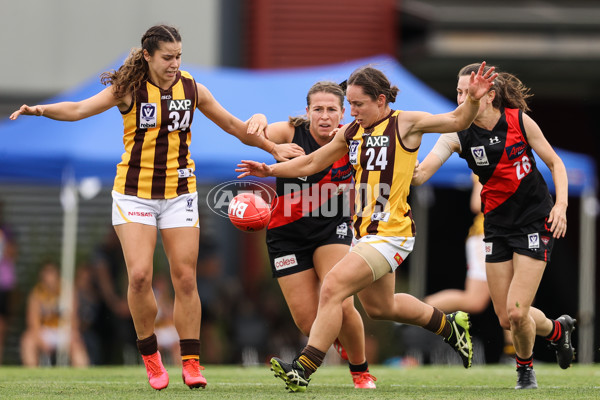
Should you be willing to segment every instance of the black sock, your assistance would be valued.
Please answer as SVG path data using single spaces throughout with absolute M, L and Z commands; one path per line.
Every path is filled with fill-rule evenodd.
M 524 359 L 519 357 L 520 356 L 516 356 L 515 355 L 517 368 L 522 367 L 528 367 L 533 368 L 533 354 L 528 358 Z
M 556 320 L 552 320 L 553 324 L 553 326 L 552 330 L 549 335 L 545 337 L 546 339 L 550 341 L 555 342 L 561 338 L 562 336 L 562 327 L 560 323 Z
M 350 371 L 355 373 L 358 372 L 368 372 L 369 368 L 368 363 L 366 360 L 364 363 L 356 365 L 349 363 L 349 367 Z
M 200 339 L 180 339 L 180 350 L 182 362 L 191 359 L 195 359 L 199 360 L 200 348 Z
M 145 356 L 152 355 L 158 351 L 157 339 L 154 333 L 152 335 L 146 338 L 142 339 L 137 339 L 136 344 L 140 353 Z

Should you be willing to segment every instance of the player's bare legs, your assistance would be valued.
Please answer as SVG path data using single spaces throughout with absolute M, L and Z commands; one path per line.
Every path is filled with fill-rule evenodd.
M 373 277 L 372 271 L 361 256 L 353 253 L 349 253 L 335 265 L 325 278 L 321 289 L 319 306 L 316 318 L 312 328 L 309 340 L 308 345 L 323 351 L 327 350 L 339 335 L 343 319 L 343 312 L 342 303 L 348 297 L 364 288 L 372 283 Z
M 348 354 L 348 360 L 351 364 L 358 365 L 366 362 L 365 351 L 365 344 L 364 327 L 362 319 L 359 312 L 354 306 L 354 298 L 351 296 L 345 299 L 342 304 L 343 316 L 343 322 L 338 337 Z M 314 264 L 321 281 L 323 281 L 326 275 L 338 261 L 344 258 L 348 253 L 349 247 L 345 245 L 335 244 L 321 246 L 315 251 L 313 256 Z
M 201 304 L 197 288 L 196 273 L 196 268 L 198 255 L 199 229 L 194 227 L 180 227 L 180 228 L 161 229 L 161 235 L 171 271 L 171 277 L 175 293 L 174 312 L 174 323 L 181 339 L 198 339 L 200 335 L 201 313 Z
M 152 288 L 153 266 L 153 257 L 156 243 L 157 231 L 155 226 L 133 223 L 126 223 L 114 227 L 121 243 L 126 264 L 129 279 L 127 295 L 128 302 L 138 339 L 144 339 L 154 334 L 154 323 L 158 311 L 155 297 Z
M 137 345 L 144 362 L 150 386 L 158 391 L 167 387 L 169 382 L 169 376 L 162 362 L 160 354 L 157 349 L 156 337 L 154 333 L 155 321 L 158 310 L 157 303 L 152 288 L 153 266 L 153 258 L 157 235 L 157 231 L 155 226 L 130 222 L 118 225 L 114 227 L 121 244 L 128 272 L 128 283 L 127 300 L 138 338 Z

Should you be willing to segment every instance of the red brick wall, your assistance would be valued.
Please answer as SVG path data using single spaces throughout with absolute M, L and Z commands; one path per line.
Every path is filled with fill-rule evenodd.
M 246 68 L 278 68 L 307 66 L 333 63 L 380 54 L 394 55 L 396 51 L 396 0 L 249 0 L 245 3 L 246 33 L 244 43 Z

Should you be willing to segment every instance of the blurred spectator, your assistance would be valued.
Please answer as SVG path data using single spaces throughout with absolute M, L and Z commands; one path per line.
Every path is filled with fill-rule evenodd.
M 111 226 L 107 230 L 104 240 L 98 247 L 93 255 L 91 265 L 95 282 L 101 300 L 98 321 L 95 329 L 100 336 L 102 357 L 101 364 L 136 364 L 139 358 L 137 349 L 134 344 L 137 338 L 127 303 L 127 272 L 121 246 L 115 231 Z
M 223 261 L 218 249 L 217 243 L 201 229 L 200 231 L 199 250 L 196 275 L 199 295 L 201 300 L 202 316 L 200 338 L 201 336 L 201 354 L 205 364 L 211 364 L 229 362 L 229 355 L 225 353 L 229 347 L 228 342 L 228 321 L 230 317 L 232 297 L 229 292 L 230 286 L 225 284 L 225 280 L 223 276 Z
M 0 201 L 0 364 L 2 364 L 4 345 L 8 323 L 10 316 L 11 305 L 10 303 L 16 287 L 16 270 L 17 244 L 13 233 L 9 226 L 2 221 L 3 213 L 2 204 Z
M 31 291 L 28 297 L 26 313 L 26 329 L 21 338 L 21 354 L 23 365 L 27 367 L 34 367 L 53 364 L 55 359 L 57 349 L 67 339 L 70 343 L 70 361 L 73 366 L 84 367 L 89 365 L 89 359 L 79 331 L 77 299 L 73 297 L 70 332 L 70 337 L 60 334 L 59 327 L 61 316 L 59 300 L 60 296 L 60 276 L 58 267 L 53 262 L 47 262 L 42 265 L 37 283 Z
M 75 289 L 78 305 L 79 328 L 81 335 L 92 365 L 100 365 L 102 358 L 101 339 L 96 329 L 97 323 L 99 323 L 100 300 L 98 291 L 95 285 L 92 267 L 88 264 L 83 264 L 77 267 L 75 278 Z

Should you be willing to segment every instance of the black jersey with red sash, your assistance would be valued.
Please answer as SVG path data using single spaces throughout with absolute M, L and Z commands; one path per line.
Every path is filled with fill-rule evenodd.
M 501 117 L 491 132 L 473 124 L 466 130 L 458 132 L 461 148 L 460 157 L 465 159 L 471 169 L 478 177 L 483 186 L 481 197 L 486 223 L 511 228 L 524 225 L 547 216 L 554 204 L 543 177 L 537 168 L 532 149 L 528 143 L 523 123 L 522 110 L 505 108 L 502 112 Z
M 307 246 L 312 246 L 322 238 L 327 238 L 342 223 L 350 220 L 348 192 L 352 178 L 352 168 L 347 154 L 325 169 L 311 176 L 296 178 L 276 178 L 276 185 L 277 198 L 272 203 L 272 212 L 267 234 L 267 243 L 270 248 L 278 248 L 277 241 L 282 241 L 293 242 L 298 249 L 302 248 L 305 241 Z M 303 148 L 307 155 L 321 148 L 311 135 L 307 124 L 303 124 L 295 128 L 293 142 Z

